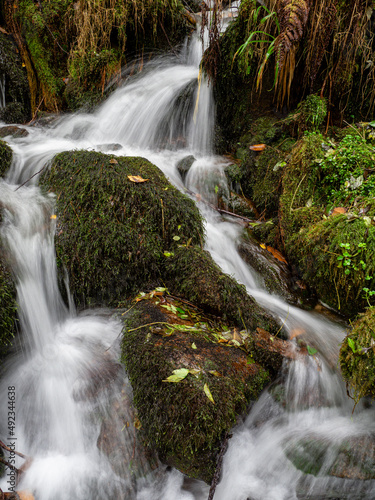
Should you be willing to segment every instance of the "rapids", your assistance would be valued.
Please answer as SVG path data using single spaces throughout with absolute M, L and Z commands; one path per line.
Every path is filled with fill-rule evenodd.
M 54 196 L 44 197 L 37 186 L 38 173 L 57 152 L 74 149 L 90 149 L 120 155 L 143 156 L 158 166 L 178 188 L 199 192 L 204 200 L 216 203 L 215 185 L 224 183 L 226 160 L 213 154 L 212 140 L 215 115 L 211 88 L 199 72 L 202 47 L 198 35 L 194 35 L 179 56 L 165 56 L 151 63 L 141 74 L 129 79 L 92 114 L 78 113 L 57 118 L 50 124 L 25 127 L 29 133 L 28 137 L 6 139 L 14 151 L 13 165 L 0 185 L 0 200 L 5 207 L 1 232 L 16 281 L 23 343 L 2 369 L 0 385 L 0 438 L 9 443 L 6 404 L 9 387 L 16 387 L 16 448 L 34 459 L 23 475 L 18 489 L 30 489 L 38 500 L 134 499 L 139 500 L 202 500 L 208 497 L 209 486 L 161 466 L 152 473 L 146 466 L 138 478 L 131 477 L 129 470 L 114 471 L 97 445 L 102 420 L 108 417 L 110 405 L 120 398 L 126 376 L 118 362 L 121 324 L 106 311 L 89 311 L 77 315 L 71 300 L 67 308 L 58 290 L 54 242 Z M 374 410 L 358 405 L 354 415 L 337 367 L 338 350 L 345 333 L 343 327 L 314 312 L 306 312 L 265 291 L 263 279 L 242 260 L 237 251 L 242 227 L 200 202 L 198 206 L 206 218 L 207 248 L 224 271 L 235 276 L 255 299 L 283 322 L 287 332 L 300 327 L 305 330 L 307 342 L 316 347 L 318 354 L 292 363 L 285 368 L 282 380 L 265 391 L 245 420 L 234 429 L 224 461 L 222 477 L 213 500 L 375 499 L 375 483 L 332 477 L 326 474 L 335 462 L 341 446 L 353 438 L 366 438 L 375 432 Z M 321 465 L 319 475 L 304 473 L 293 463 L 293 448 L 303 454 L 305 441 L 320 444 L 319 454 L 309 457 L 313 463 L 319 458 Z M 188 154 L 196 157 L 184 183 L 175 165 Z M 131 453 L 134 438 L 121 428 L 117 437 Z M 87 398 L 87 389 L 94 375 L 102 378 L 95 395 Z M 114 383 L 106 384 L 106 370 L 116 374 Z M 0 486 L 5 492 L 9 486 L 6 474 L 0 481 Z M 32 177 L 27 186 L 16 188 Z

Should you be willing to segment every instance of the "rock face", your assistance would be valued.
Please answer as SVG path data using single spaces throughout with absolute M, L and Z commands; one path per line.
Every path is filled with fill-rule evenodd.
M 22 61 L 15 44 L 10 37 L 0 32 L 0 84 L 5 85 L 5 106 L 0 109 L 0 120 L 10 123 L 22 123 L 31 119 L 30 100 L 30 94 L 28 81 L 26 71 L 22 65 Z

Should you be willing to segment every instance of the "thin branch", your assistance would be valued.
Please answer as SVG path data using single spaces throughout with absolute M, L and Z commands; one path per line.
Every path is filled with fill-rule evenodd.
M 26 184 L 34 177 L 42 172 L 46 167 L 46 165 L 44 165 L 42 169 L 35 173 L 28 179 L 14 190 L 16 191 L 22 187 Z

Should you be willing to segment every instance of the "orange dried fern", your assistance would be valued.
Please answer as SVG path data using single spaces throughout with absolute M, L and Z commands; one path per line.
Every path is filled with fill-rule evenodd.
M 278 66 L 278 73 L 276 81 L 276 89 L 278 92 L 278 102 L 280 105 L 284 102 L 286 97 L 289 104 L 290 89 L 294 74 L 296 58 L 296 50 L 299 43 L 303 39 L 304 32 L 308 19 L 310 7 L 308 0 L 279 0 L 277 4 L 277 14 L 280 26 L 280 32 L 275 41 L 276 63 Z

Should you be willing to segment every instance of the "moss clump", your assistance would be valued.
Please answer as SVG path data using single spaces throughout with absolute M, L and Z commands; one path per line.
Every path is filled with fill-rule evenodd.
M 0 177 L 3 177 L 6 173 L 10 167 L 12 160 L 13 154 L 12 150 L 5 142 L 0 140 Z
M 313 286 L 324 302 L 351 318 L 366 307 L 367 303 L 363 289 L 365 287 L 371 290 L 375 287 L 375 252 L 375 227 L 369 226 L 364 218 L 341 215 L 335 215 L 302 230 L 290 239 L 289 248 L 290 253 L 298 264 L 302 272 L 304 280 Z M 348 253 L 347 262 L 344 256 L 346 251 Z
M 319 198 L 317 194 L 317 187 L 320 177 L 320 170 L 319 165 L 316 160 L 323 157 L 324 151 L 322 147 L 323 139 L 321 135 L 313 133 L 305 136 L 297 143 L 293 149 L 289 160 L 284 170 L 282 194 L 280 198 L 280 208 L 279 212 L 280 218 L 281 233 L 286 245 L 287 252 L 289 253 L 289 239 L 303 227 L 321 218 L 323 211 L 320 207 Z
M 163 251 L 174 252 L 179 244 L 186 244 L 189 239 L 192 244 L 200 243 L 204 237 L 202 220 L 194 203 L 171 185 L 159 169 L 144 158 L 116 157 L 94 152 L 76 151 L 58 154 L 53 160 L 50 171 L 43 176 L 41 185 L 56 193 L 58 221 L 56 247 L 58 262 L 67 268 L 73 293 L 78 303 L 116 305 L 120 299 L 154 284 L 162 276 L 166 258 Z M 147 181 L 138 183 L 130 181 L 128 176 L 140 176 Z
M 369 308 L 364 315 L 363 315 L 354 323 L 351 331 L 344 341 L 341 347 L 339 361 L 342 374 L 352 392 L 356 402 L 362 397 L 367 396 L 375 397 L 375 350 L 374 346 L 375 332 L 375 308 Z
M 202 336 L 179 332 L 167 337 L 154 333 L 148 323 L 167 321 L 166 316 L 150 304 L 143 302 L 137 304 L 126 324 L 123 335 L 122 352 L 122 359 L 126 366 L 133 387 L 135 403 L 146 439 L 151 447 L 158 450 L 161 460 L 179 469 L 191 477 L 198 478 L 211 482 L 216 466 L 217 456 L 220 450 L 222 439 L 235 423 L 237 416 L 243 414 L 251 401 L 258 397 L 263 387 L 269 380 L 268 372 L 255 363 L 247 364 L 246 355 L 240 350 L 208 342 L 204 331 Z M 178 383 L 163 382 L 178 368 L 194 369 L 198 371 L 197 376 L 190 374 Z M 215 403 L 209 400 L 204 390 L 205 383 L 209 388 Z M 142 329 L 136 327 L 147 324 Z M 193 341 L 196 348 L 191 348 Z
M 168 287 L 172 292 L 184 297 L 209 313 L 220 316 L 242 328 L 245 327 L 251 330 L 261 327 L 274 334 L 279 328 L 275 320 L 267 313 L 248 295 L 244 286 L 237 283 L 231 276 L 224 274 L 214 262 L 209 254 L 197 247 L 180 247 L 174 252 L 174 256 L 168 260 L 166 268 L 168 279 Z

